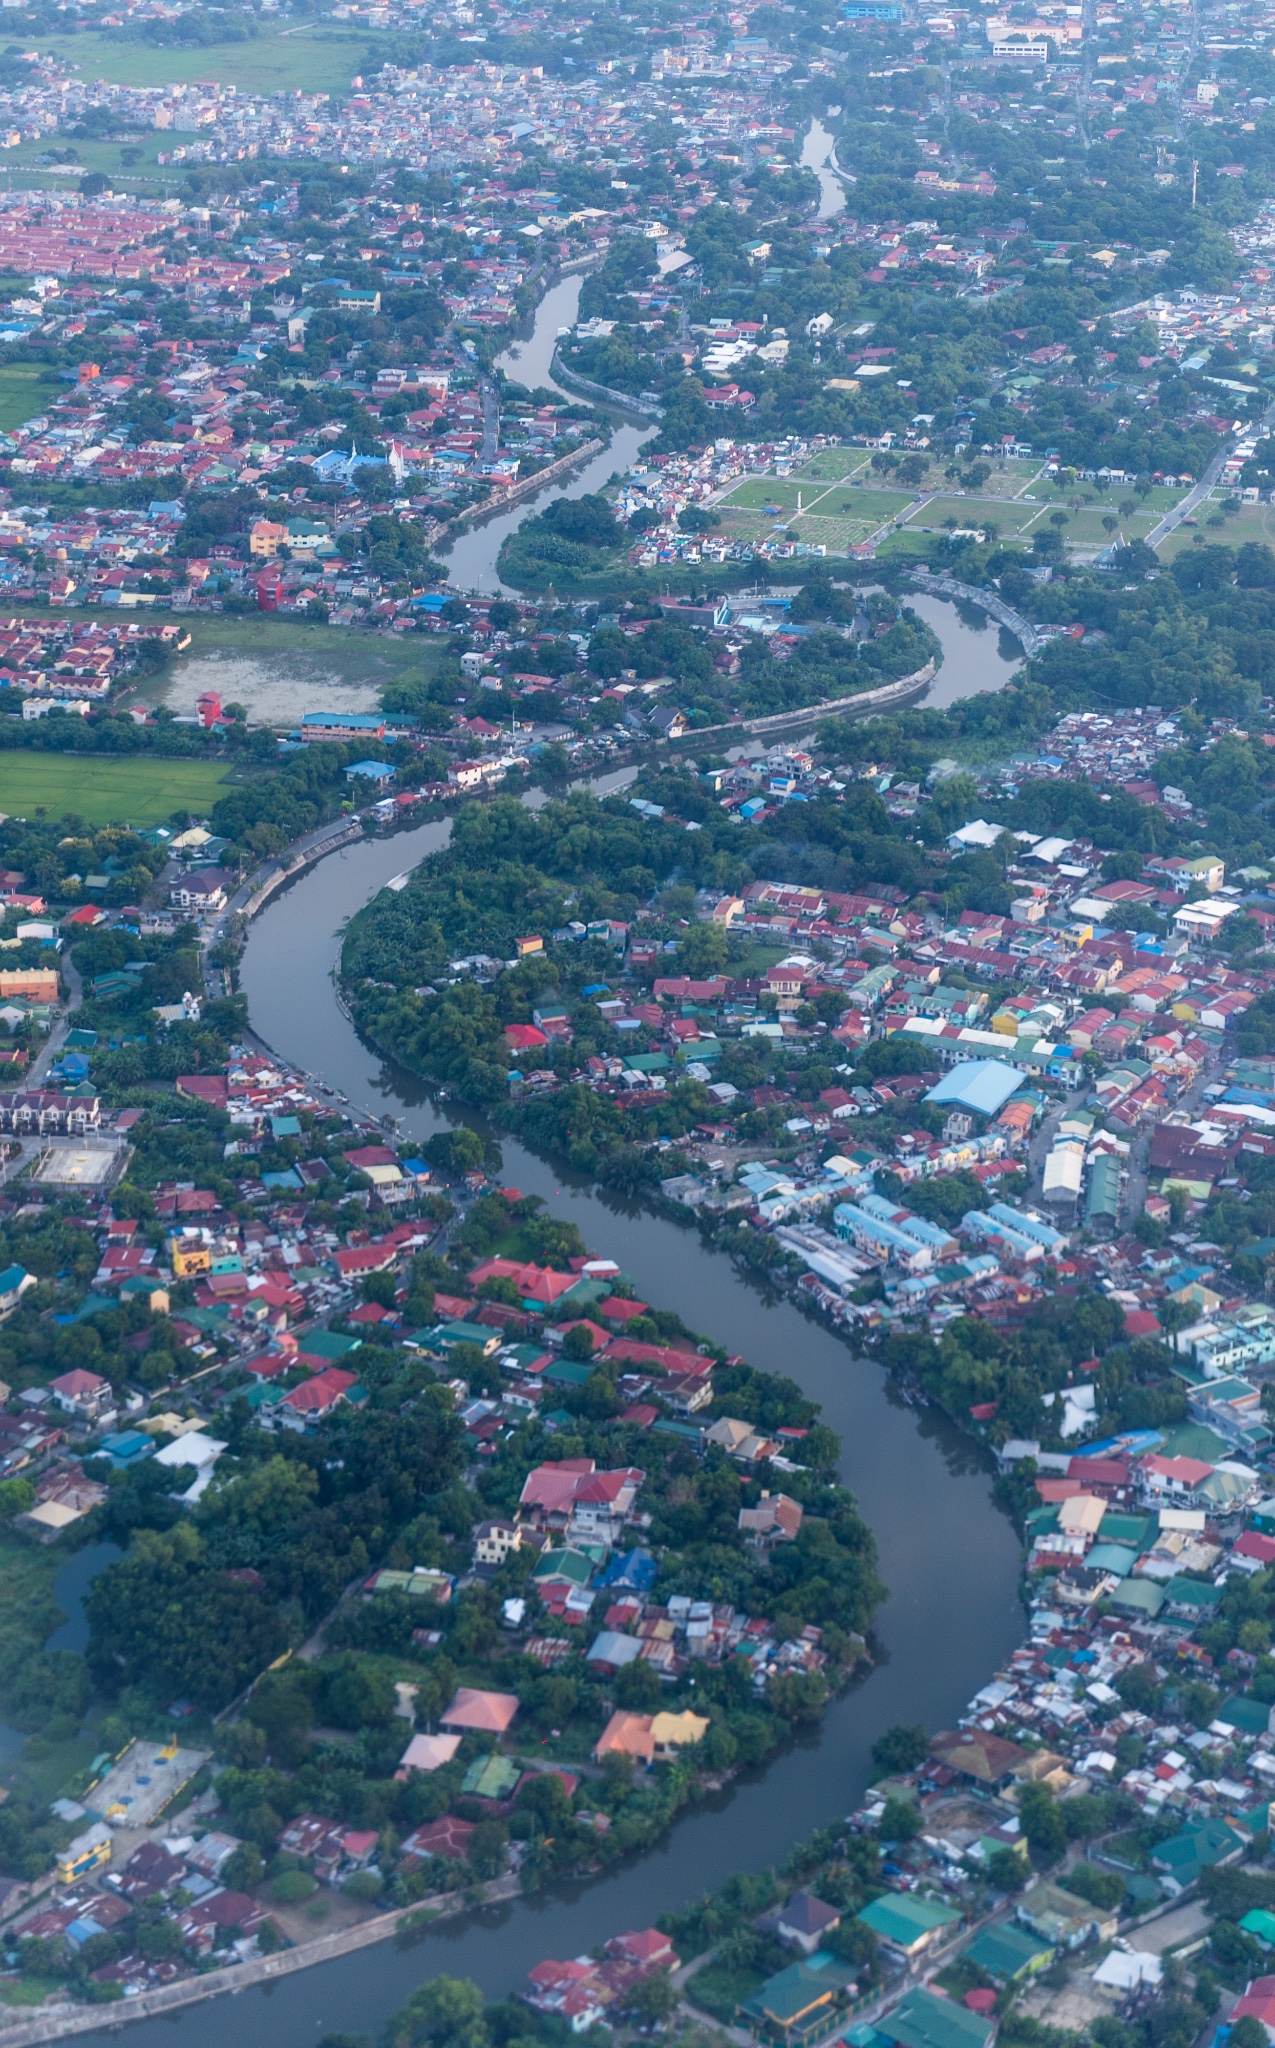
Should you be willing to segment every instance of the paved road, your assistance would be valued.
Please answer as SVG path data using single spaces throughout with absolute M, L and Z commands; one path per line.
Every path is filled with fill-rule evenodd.
M 23 1084 L 26 1089 L 39 1089 L 55 1056 L 62 1048 L 71 1028 L 74 1011 L 78 1009 L 84 997 L 81 976 L 65 956 L 59 960 L 59 968 L 69 990 L 68 1000 L 63 1014 L 54 1026 L 48 1039 L 27 1071 Z
M 1233 436 L 1209 463 L 1202 477 L 1147 535 L 1147 544 L 1154 549 L 1173 532 L 1207 497 L 1220 476 L 1237 439 L 1269 432 L 1275 424 L 1275 405 L 1271 405 L 1258 425 L 1246 428 L 1241 436 Z

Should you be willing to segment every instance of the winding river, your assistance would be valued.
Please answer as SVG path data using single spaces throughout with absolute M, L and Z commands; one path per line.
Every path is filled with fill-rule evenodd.
M 992 1505 L 990 1475 L 975 1448 L 943 1420 L 893 1399 L 879 1369 L 788 1302 L 761 1296 L 723 1256 L 705 1249 L 696 1232 L 601 1195 L 513 1141 L 504 1141 L 505 1178 L 575 1221 L 591 1246 L 619 1258 L 641 1292 L 762 1367 L 791 1374 L 817 1402 L 844 1445 L 842 1470 L 878 1540 L 881 1572 L 892 1593 L 878 1620 L 885 1653 L 877 1669 L 833 1705 L 820 1731 L 676 1823 L 663 1845 L 596 1883 L 567 1885 L 452 1923 L 400 1945 L 388 1943 L 239 1994 L 233 2014 L 237 2048 L 301 2048 L 333 2030 L 375 2032 L 421 1981 L 440 1972 L 471 1976 L 488 1995 L 508 1994 L 545 1955 L 577 1955 L 621 1928 L 640 1925 L 717 1885 L 730 1871 L 777 1863 L 798 1839 L 851 1809 L 866 1782 L 872 1739 L 898 1720 L 947 1726 L 1020 1638 L 1019 1549 L 1011 1527 Z M 411 1136 L 423 1138 L 443 1121 L 418 1080 L 366 1050 L 336 1004 L 331 977 L 345 921 L 391 878 L 445 843 L 449 825 L 435 822 L 406 835 L 352 845 L 284 890 L 253 924 L 242 975 L 255 1030 L 282 1055 L 341 1091 L 358 1109 L 399 1114 Z M 215 2000 L 130 2029 L 130 2038 L 176 2030 L 188 2048 L 222 2048 L 228 2008 Z
M 694 1231 L 599 1193 L 514 1141 L 504 1140 L 505 1178 L 577 1223 L 589 1245 L 620 1260 L 642 1293 L 761 1367 L 790 1374 L 815 1401 L 843 1443 L 842 1471 L 876 1537 L 889 1599 L 877 1619 L 884 1657 L 870 1674 L 834 1703 L 820 1730 L 678 1821 L 660 1847 L 592 1884 L 569 1884 L 240 1993 L 233 2012 L 237 2048 L 304 2048 L 330 2031 L 376 2032 L 421 1981 L 441 1972 L 472 1977 L 489 1996 L 507 1995 L 544 1956 L 572 1956 L 713 1888 L 733 1870 L 776 1864 L 805 1834 L 849 1811 L 866 1784 L 872 1740 L 895 1721 L 948 1726 L 1020 1638 L 1019 1548 L 1010 1524 L 993 1508 L 990 1475 L 977 1449 L 942 1418 L 909 1408 L 891 1394 L 879 1369 L 787 1301 L 765 1297 Z M 445 844 L 451 827 L 445 822 L 345 848 L 281 892 L 254 922 L 242 969 L 253 1027 L 280 1055 L 335 1088 L 360 1110 L 400 1115 L 406 1132 L 421 1140 L 445 1121 L 418 1079 L 365 1048 L 336 1004 L 332 975 L 345 922 L 392 878 Z M 1017 665 L 1012 647 L 936 598 L 909 598 L 944 642 L 945 663 L 929 702 L 942 703 L 1004 683 Z M 581 280 L 568 276 L 542 300 L 532 335 L 506 352 L 500 366 L 530 386 L 548 384 L 554 341 L 575 317 Z M 448 564 L 454 581 L 467 589 L 496 590 L 496 555 L 505 536 L 555 488 L 459 537 Z M 222 2048 L 228 2009 L 221 1999 L 136 2025 L 129 2039 L 178 2032 L 184 2048 Z M 576 496 L 626 468 L 651 430 L 628 426 L 565 487 Z M 823 216 L 845 203 L 841 184 L 826 167 L 832 140 L 816 122 L 803 159 L 821 175 Z M 78 1584 L 65 1588 L 72 1614 L 65 1641 L 79 1632 Z

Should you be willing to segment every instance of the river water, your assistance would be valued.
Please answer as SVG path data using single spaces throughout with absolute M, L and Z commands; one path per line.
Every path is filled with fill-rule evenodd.
M 503 541 L 527 517 L 557 497 L 575 498 L 603 487 L 613 475 L 625 473 L 656 427 L 617 423 L 609 446 L 561 483 L 552 484 L 505 513 L 464 529 L 445 558 L 450 581 L 465 592 L 516 595 L 499 578 L 495 564 Z M 531 337 L 515 342 L 495 360 L 498 368 L 530 389 L 543 386 L 572 398 L 551 376 L 550 367 L 559 332 L 575 323 L 582 283 L 578 275 L 563 277 L 545 296 L 538 305 Z
M 873 1738 L 898 1720 L 946 1727 L 1020 1638 L 1019 1549 L 1011 1527 L 992 1505 L 990 1476 L 976 1449 L 944 1420 L 893 1399 L 879 1369 L 786 1301 L 767 1300 L 723 1256 L 705 1248 L 697 1233 L 601 1195 L 508 1139 L 503 1177 L 577 1223 L 590 1246 L 619 1259 L 642 1293 L 761 1367 L 792 1375 L 817 1402 L 844 1444 L 842 1470 L 877 1538 L 881 1573 L 892 1594 L 877 1622 L 884 1653 L 881 1664 L 833 1706 L 819 1731 L 674 1825 L 662 1846 L 597 1883 L 565 1886 L 425 1933 L 406 1945 L 384 1944 L 239 1995 L 234 2017 L 237 2048 L 300 2048 L 332 2030 L 376 2031 L 418 1984 L 438 1972 L 470 1976 L 490 1995 L 507 1994 L 545 1956 L 571 1956 L 712 1888 L 733 1870 L 775 1864 L 802 1836 L 848 1812 L 865 1785 Z M 419 1081 L 365 1049 L 335 1003 L 331 978 L 344 922 L 391 878 L 446 842 L 446 822 L 344 849 L 280 894 L 254 923 L 242 970 L 253 1026 L 280 1054 L 339 1089 L 359 1109 L 400 1114 L 413 1137 L 423 1138 L 442 1121 Z M 215 2001 L 138 2027 L 136 2039 L 161 2029 L 191 2048 L 222 2048 L 226 2008 Z
M 925 709 L 944 709 L 962 699 L 1003 688 L 1022 665 L 1023 655 L 1020 643 L 979 608 L 919 592 L 907 592 L 903 602 L 920 616 L 942 642 L 943 660 L 922 704 Z
M 828 219 L 843 211 L 846 204 L 845 188 L 840 178 L 828 167 L 833 156 L 834 138 L 819 120 L 814 119 L 804 141 L 800 162 L 803 167 L 814 171 L 819 181 L 821 195 L 816 217 L 820 220 Z

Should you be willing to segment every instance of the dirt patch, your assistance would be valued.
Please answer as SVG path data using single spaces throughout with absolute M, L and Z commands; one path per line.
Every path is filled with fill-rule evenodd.
M 194 713 L 198 697 L 205 691 L 216 690 L 224 703 L 243 703 L 251 723 L 278 726 L 298 723 L 305 711 L 374 712 L 379 709 L 379 686 L 388 678 L 382 673 L 359 681 L 325 669 L 301 654 L 256 658 L 242 654 L 200 654 L 176 665 L 162 699 L 178 716 Z

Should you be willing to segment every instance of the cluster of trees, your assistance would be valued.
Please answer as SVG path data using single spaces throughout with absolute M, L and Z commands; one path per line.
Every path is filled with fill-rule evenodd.
M 1099 1430 L 1164 1426 L 1185 1418 L 1185 1397 L 1167 1372 L 1168 1358 L 1160 1345 L 1145 1340 L 1122 1342 L 1123 1315 L 1118 1305 L 1088 1288 L 1067 1301 L 1053 1300 L 1014 1332 L 1000 1332 L 978 1319 L 964 1316 L 949 1326 L 938 1342 L 923 1334 L 897 1333 L 883 1340 L 882 1355 L 888 1369 L 914 1381 L 959 1421 L 965 1422 L 972 1407 L 993 1401 L 999 1405 L 990 1431 L 997 1442 L 1020 1436 L 1054 1443 L 1061 1415 L 1057 1401 L 1047 1408 L 1044 1398 L 1070 1383 L 1078 1366 L 1097 1356 L 1101 1362 L 1085 1383 L 1094 1385 Z

